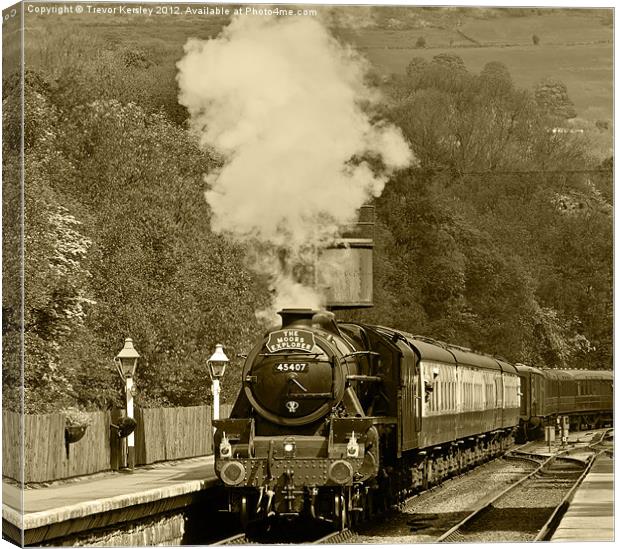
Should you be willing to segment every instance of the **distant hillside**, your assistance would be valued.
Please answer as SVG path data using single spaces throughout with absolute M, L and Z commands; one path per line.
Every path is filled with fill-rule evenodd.
M 448 29 L 466 25 L 484 24 L 507 24 L 552 16 L 556 18 L 571 17 L 578 19 L 585 17 L 595 20 L 599 19 L 603 25 L 613 26 L 613 13 L 611 9 L 533 8 L 496 8 L 440 7 L 364 6 L 349 7 L 339 6 L 325 8 L 328 17 L 334 26 L 344 28 L 357 28 L 393 30 Z
M 600 156 L 609 156 L 612 144 L 613 118 L 613 13 L 610 9 L 455 8 L 379 7 L 367 6 L 316 6 L 319 16 L 340 40 L 351 44 L 365 55 L 380 73 L 402 73 L 413 56 L 429 58 L 446 51 L 460 55 L 471 72 L 479 72 L 488 61 L 501 61 L 507 66 L 516 84 L 530 90 L 544 78 L 550 77 L 564 81 L 577 110 L 580 125 L 587 130 Z M 110 52 L 113 56 L 127 48 L 139 48 L 158 68 L 160 81 L 171 101 L 176 94 L 176 63 L 182 55 L 182 48 L 188 39 L 215 37 L 229 22 L 231 17 L 209 16 L 137 17 L 67 15 L 61 21 L 28 14 L 27 21 L 26 47 L 36 52 L 28 57 L 29 67 L 49 67 L 59 43 L 81 34 L 88 37 L 94 50 Z M 421 37 L 426 48 L 415 47 Z M 539 37 L 539 44 L 534 46 L 533 35 Z
M 332 14 L 331 22 L 338 37 L 362 51 L 380 73 L 403 73 L 412 57 L 417 56 L 429 59 L 440 53 L 448 52 L 460 55 L 471 72 L 479 72 L 488 61 L 501 61 L 506 65 L 517 85 L 531 90 L 544 78 L 558 79 L 565 83 L 578 114 L 577 123 L 587 130 L 601 157 L 611 154 L 613 130 L 613 15 L 611 9 L 520 9 L 430 8 L 426 9 L 390 8 L 373 8 L 357 12 L 347 10 L 348 17 Z M 425 48 L 415 47 L 421 38 L 425 44 Z M 538 45 L 534 45 L 534 34 L 538 39 Z

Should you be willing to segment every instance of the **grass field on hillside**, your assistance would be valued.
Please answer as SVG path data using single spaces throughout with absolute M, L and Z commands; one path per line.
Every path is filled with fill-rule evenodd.
M 473 18 L 466 20 L 460 28 L 468 36 L 484 44 L 532 44 L 532 35 L 536 34 L 540 39 L 540 44 L 559 44 L 582 43 L 609 41 L 613 41 L 613 27 L 605 23 L 611 10 L 601 10 L 601 14 L 583 16 L 577 13 L 561 13 L 538 16 L 505 18 L 482 20 Z
M 486 46 L 513 45 L 533 45 L 532 37 L 535 33 L 540 39 L 540 45 L 562 45 L 613 42 L 613 26 L 604 23 L 605 18 L 601 15 L 571 15 L 564 13 L 557 13 L 548 15 L 525 17 L 502 17 L 486 18 L 464 17 L 458 20 L 448 19 L 414 29 L 394 29 L 350 27 L 337 29 L 337 34 L 346 40 L 364 48 L 393 48 L 414 47 L 418 38 L 423 37 L 428 48 L 480 45 Z

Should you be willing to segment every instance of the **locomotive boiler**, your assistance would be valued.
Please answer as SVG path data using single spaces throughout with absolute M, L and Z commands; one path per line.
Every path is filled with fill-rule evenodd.
M 375 507 L 384 508 L 411 494 L 499 453 L 511 440 L 511 434 L 519 419 L 519 379 L 514 367 L 499 359 L 385 327 L 336 322 L 333 313 L 304 309 L 281 310 L 282 326 L 267 333 L 248 354 L 243 368 L 242 388 L 228 419 L 215 421 L 215 472 L 228 489 L 228 511 L 239 514 L 242 522 L 302 516 L 334 523 L 341 528 Z

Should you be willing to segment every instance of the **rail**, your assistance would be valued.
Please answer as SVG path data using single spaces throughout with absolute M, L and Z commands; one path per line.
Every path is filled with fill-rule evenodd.
M 598 456 L 606 452 L 603 450 L 592 456 L 588 464 L 582 474 L 559 504 L 554 510 L 552 514 L 543 526 L 537 535 L 534 541 L 547 541 L 556 528 L 567 509 L 570 502 L 574 494 L 585 478 L 590 471 Z
M 346 530 L 333 532 L 311 543 L 314 544 L 336 544 L 343 543 L 347 541 L 353 537 L 353 532 L 348 529 L 344 529 Z
M 395 505 L 396 508 L 402 510 L 410 503 L 414 501 L 421 501 L 434 494 L 437 490 L 442 489 L 476 471 L 480 467 L 490 464 L 497 460 L 506 459 L 508 455 L 514 452 L 518 452 L 532 443 L 528 442 L 507 451 L 470 469 L 448 478 L 439 483 L 429 487 L 425 490 L 416 493 Z
M 589 447 L 592 448 L 604 444 L 609 437 L 610 439 L 610 434 L 613 434 L 614 428 L 608 428 L 601 432 L 596 434 L 592 441 L 589 443 Z
M 307 543 L 312 544 L 336 544 L 343 543 L 350 539 L 353 535 L 352 531 L 346 528 L 345 530 L 332 532 L 314 541 L 309 540 Z M 260 543 L 253 540 L 245 533 L 239 533 L 234 535 L 210 544 L 214 546 L 239 545 L 252 545 Z
M 218 541 L 210 544 L 214 546 L 233 545 L 245 545 L 253 543 L 247 538 L 246 533 L 239 533 L 227 538 Z
M 478 507 L 466 517 L 439 537 L 436 541 L 438 543 L 446 541 L 459 541 L 458 534 L 461 529 L 480 515 L 484 511 L 492 506 L 496 502 L 522 484 L 526 481 L 532 478 L 541 471 L 547 465 L 556 460 L 556 455 L 547 458 L 534 470 L 503 490 L 489 501 L 483 504 Z
M 543 539 L 558 520 L 561 515 L 561 511 L 567 504 L 570 498 L 585 476 L 594 461 L 593 455 L 586 461 L 564 456 L 552 455 L 545 458 L 536 469 L 518 480 L 488 501 L 478 507 L 462 520 L 439 537 L 436 542 L 446 542 L 465 541 L 464 529 L 469 526 L 485 512 L 491 509 L 495 504 L 517 488 L 523 485 L 526 481 L 534 479 L 548 467 L 558 461 L 566 462 L 584 466 L 585 469 L 571 487 L 560 503 L 554 509 L 552 514 L 541 529 L 537 533 L 535 539 L 537 541 Z M 526 456 L 530 453 L 525 453 L 524 459 L 530 459 L 534 461 L 532 455 Z
M 591 470 L 598 457 L 608 452 L 608 449 L 604 448 L 591 457 L 585 469 L 573 486 L 555 509 L 550 517 L 540 530 L 534 541 L 548 541 L 553 533 L 556 529 L 567 510 L 572 499 L 575 493 L 586 477 Z M 593 448 L 603 444 L 613 430 L 613 429 L 608 429 L 597 436 L 598 440 L 590 443 L 588 447 Z

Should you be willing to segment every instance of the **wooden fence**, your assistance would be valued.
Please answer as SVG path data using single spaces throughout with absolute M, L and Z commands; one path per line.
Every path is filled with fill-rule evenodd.
M 138 409 L 135 417 L 139 427 L 143 429 L 136 428 L 136 464 L 148 464 L 160 461 L 167 461 L 212 454 L 213 432 L 211 421 L 211 406 L 196 406 L 194 407 L 166 408 Z M 221 410 L 221 417 L 227 417 L 230 411 L 231 405 L 222 405 Z
M 65 417 L 61 414 L 26 415 L 23 419 L 24 431 L 21 438 L 21 418 L 19 414 L 3 410 L 3 476 L 20 481 L 22 477 L 21 455 L 23 455 L 23 481 L 27 483 L 44 482 L 100 472 L 118 468 L 121 463 L 121 440 L 111 426 L 121 415 L 119 411 L 90 413 L 92 422 L 81 440 L 67 445 L 65 441 Z M 212 453 L 212 439 L 211 410 L 209 406 L 194 406 L 196 407 L 144 409 L 136 408 L 136 428 L 135 433 L 136 465 L 208 455 Z M 223 405 L 221 411 L 222 417 L 228 417 L 231 405 Z
M 3 411 L 2 422 L 2 436 L 3 440 L 2 455 L 2 471 L 3 475 L 21 482 L 22 474 L 23 440 L 21 434 L 21 427 L 20 414 L 8 411 Z

